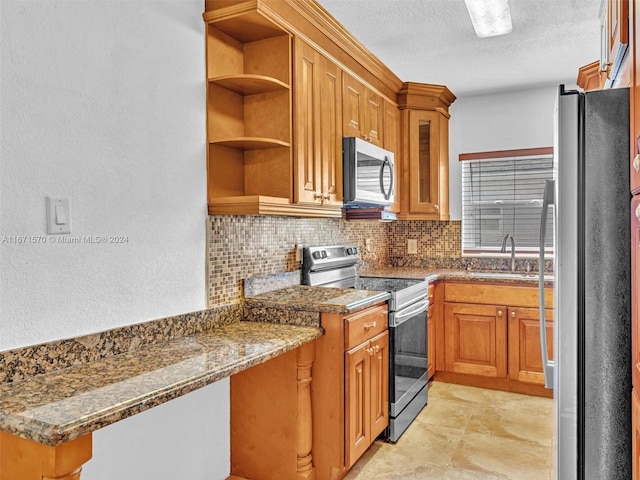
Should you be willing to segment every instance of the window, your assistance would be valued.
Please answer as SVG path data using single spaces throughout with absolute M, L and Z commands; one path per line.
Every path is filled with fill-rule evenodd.
M 551 147 L 533 149 L 465 154 L 459 155 L 462 161 L 462 185 L 463 207 L 462 232 L 462 254 L 478 254 L 499 253 L 505 235 L 511 234 L 515 240 L 516 254 L 525 255 L 537 255 L 539 251 L 539 232 L 545 181 L 553 178 L 553 155 Z M 553 210 L 551 207 L 547 221 L 547 232 L 544 251 L 553 254 Z

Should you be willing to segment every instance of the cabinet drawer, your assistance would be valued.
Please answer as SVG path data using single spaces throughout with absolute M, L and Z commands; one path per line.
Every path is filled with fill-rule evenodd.
M 382 305 L 360 311 L 345 318 L 345 349 L 350 349 L 371 338 L 381 333 L 387 329 L 388 325 L 388 310 L 386 305 Z
M 525 307 L 538 307 L 538 292 L 536 287 L 507 285 L 505 286 L 479 282 L 471 283 L 451 283 L 447 282 L 445 285 L 444 301 L 449 302 L 500 305 L 505 305 Z M 553 290 L 550 288 L 545 288 L 545 308 L 553 308 Z

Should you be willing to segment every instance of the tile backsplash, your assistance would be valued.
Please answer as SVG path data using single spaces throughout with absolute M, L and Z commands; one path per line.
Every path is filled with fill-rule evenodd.
M 450 221 L 407 220 L 403 221 L 397 221 L 389 224 L 389 236 L 390 258 L 407 257 L 407 239 L 416 239 L 418 248 L 416 256 L 420 258 L 461 258 L 461 221 Z
M 387 230 L 390 224 L 372 220 L 347 221 L 342 219 L 322 219 L 269 216 L 241 216 L 221 215 L 209 217 L 208 236 L 208 300 L 210 306 L 224 305 L 238 302 L 243 296 L 243 280 L 248 277 L 283 272 L 290 272 L 300 269 L 301 265 L 300 261 L 296 261 L 296 245 L 353 243 L 359 247 L 363 260 L 371 264 L 387 265 L 389 261 L 388 234 Z
M 509 270 L 509 261 L 505 258 L 483 258 L 461 257 L 461 221 L 397 221 L 388 223 L 372 220 L 317 219 L 270 216 L 239 216 L 223 215 L 209 217 L 208 234 L 208 301 L 210 307 L 237 303 L 244 297 L 243 282 L 246 278 L 288 272 L 293 273 L 301 268 L 301 262 L 296 260 L 296 245 L 307 245 L 353 243 L 359 247 L 363 261 L 370 266 L 406 266 L 484 270 Z M 518 259 L 516 267 L 520 272 L 530 267 L 532 271 L 537 271 L 537 261 Z M 407 254 L 407 239 L 417 239 L 417 254 Z M 552 261 L 545 265 L 545 271 L 552 271 Z

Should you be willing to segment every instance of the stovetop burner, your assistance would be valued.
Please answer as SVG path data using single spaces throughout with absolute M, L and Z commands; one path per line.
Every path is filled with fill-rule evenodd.
M 360 261 L 359 249 L 354 245 L 349 244 L 345 245 L 323 246 L 312 246 L 303 248 L 303 284 L 319 286 L 342 288 L 352 288 L 366 290 L 385 291 L 391 293 L 391 298 L 389 305 L 390 311 L 395 311 L 426 296 L 428 286 L 426 280 L 408 279 L 389 277 L 359 277 L 356 272 L 356 266 Z

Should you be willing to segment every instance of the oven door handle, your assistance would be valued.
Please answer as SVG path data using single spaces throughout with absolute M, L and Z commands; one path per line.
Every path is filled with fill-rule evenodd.
M 397 326 L 412 317 L 419 313 L 427 311 L 429 303 L 427 297 L 424 300 L 416 303 L 400 311 L 395 313 L 393 317 L 392 326 Z

